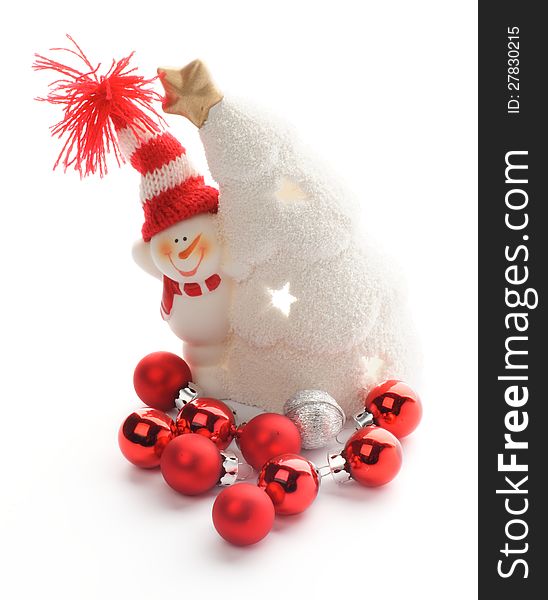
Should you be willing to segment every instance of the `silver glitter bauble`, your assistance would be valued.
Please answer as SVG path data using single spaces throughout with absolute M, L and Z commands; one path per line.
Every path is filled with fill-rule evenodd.
M 283 413 L 294 422 L 301 434 L 303 449 L 314 449 L 323 447 L 342 430 L 345 422 L 345 415 L 343 410 L 329 394 L 320 390 L 303 390 L 298 392 L 284 404 Z

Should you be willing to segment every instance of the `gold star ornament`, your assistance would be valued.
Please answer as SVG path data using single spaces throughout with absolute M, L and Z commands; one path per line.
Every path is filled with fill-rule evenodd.
M 166 94 L 162 109 L 169 114 L 178 114 L 184 116 L 200 129 L 207 120 L 210 109 L 222 100 L 223 95 L 213 81 L 207 68 L 201 60 L 195 60 L 181 69 L 167 68 L 158 68 L 158 74 Z

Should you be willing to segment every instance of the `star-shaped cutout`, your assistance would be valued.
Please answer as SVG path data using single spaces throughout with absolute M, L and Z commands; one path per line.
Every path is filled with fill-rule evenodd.
M 268 289 L 268 291 L 271 296 L 271 303 L 274 307 L 279 309 L 285 316 L 289 316 L 291 309 L 292 304 L 297 301 L 297 298 L 291 295 L 289 291 L 290 285 L 288 281 L 281 289 L 277 290 Z
M 158 74 L 166 94 L 162 107 L 166 113 L 183 115 L 199 128 L 206 122 L 210 109 L 223 99 L 223 95 L 215 85 L 205 64 L 199 60 L 195 60 L 181 69 L 167 68 L 158 68 Z
M 283 203 L 288 203 L 302 201 L 306 199 L 307 197 L 306 193 L 302 190 L 298 184 L 291 180 L 285 177 L 280 180 L 277 190 L 274 192 L 274 196 Z

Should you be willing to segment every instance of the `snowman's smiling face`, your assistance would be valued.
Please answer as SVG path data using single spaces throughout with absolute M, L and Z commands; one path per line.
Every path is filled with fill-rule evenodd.
M 201 281 L 216 273 L 219 269 L 221 257 L 221 248 L 218 240 L 216 215 L 210 214 L 201 214 L 176 224 L 154 236 L 151 240 L 150 247 L 152 258 L 156 266 L 164 275 L 178 282 Z

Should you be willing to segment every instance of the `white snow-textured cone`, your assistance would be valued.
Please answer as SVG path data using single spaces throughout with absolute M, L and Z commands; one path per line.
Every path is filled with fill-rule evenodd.
M 339 183 L 326 166 L 307 154 L 299 144 L 293 132 L 270 116 L 240 101 L 226 97 L 210 109 L 208 119 L 200 131 L 210 170 L 220 188 L 219 215 L 226 253 L 226 270 L 234 277 L 235 285 L 230 318 L 233 331 L 226 348 L 227 394 L 234 400 L 279 411 L 287 399 L 301 389 L 322 389 L 332 395 L 348 414 L 358 409 L 360 391 L 386 378 L 400 378 L 413 383 L 417 377 L 417 353 L 414 338 L 405 307 L 401 279 L 364 239 L 365 234 L 358 230 L 360 203 Z

